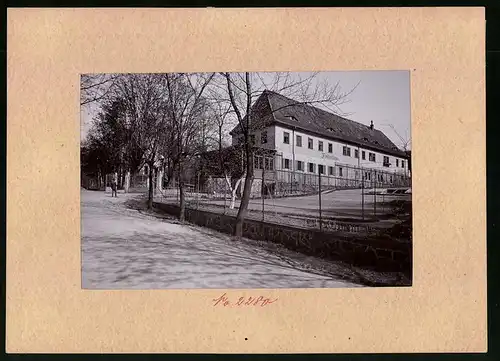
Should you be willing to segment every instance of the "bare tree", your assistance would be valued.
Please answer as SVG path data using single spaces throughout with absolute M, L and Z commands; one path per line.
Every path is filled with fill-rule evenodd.
M 391 123 L 385 123 L 381 125 L 390 127 L 399 139 L 404 152 L 407 153 L 409 150 L 411 142 L 411 137 L 409 137 L 407 132 L 406 132 L 404 137 L 400 135 L 400 133 L 396 130 L 395 126 Z
M 214 77 L 214 73 L 197 74 L 177 73 L 163 74 L 166 84 L 168 103 L 175 141 L 175 148 L 179 194 L 180 198 L 180 207 L 179 220 L 184 222 L 185 214 L 184 163 L 189 155 L 194 153 L 193 149 L 193 145 L 200 145 L 196 142 L 196 138 L 200 133 L 203 128 L 203 124 L 200 120 L 207 109 L 207 104 L 203 97 L 203 94 L 207 86 Z
M 104 74 L 82 74 L 80 84 L 80 105 L 83 106 L 92 103 L 98 103 L 104 99 L 113 91 L 113 87 L 120 76 L 117 74 Z
M 318 81 L 318 73 L 307 74 L 293 73 L 278 73 L 268 74 L 247 72 L 243 73 L 227 73 L 219 73 L 218 79 L 213 84 L 213 92 L 217 94 L 224 94 L 218 96 L 218 100 L 230 104 L 231 112 L 236 118 L 244 152 L 244 184 L 235 227 L 235 237 L 240 238 L 242 234 L 243 223 L 246 216 L 251 193 L 251 189 L 254 176 L 253 154 L 254 148 L 250 140 L 251 133 L 255 130 L 266 127 L 270 118 L 273 113 L 281 110 L 285 107 L 298 107 L 303 111 L 315 112 L 315 108 L 309 105 L 314 105 L 334 113 L 344 115 L 339 107 L 349 101 L 349 96 L 357 86 L 346 92 L 342 91 L 339 83 L 334 84 Z M 264 104 L 253 102 L 266 90 L 271 90 L 297 100 L 272 110 Z
M 114 95 L 122 99 L 126 106 L 127 112 L 126 124 L 128 131 L 128 142 L 129 146 L 139 150 L 142 161 L 141 165 L 148 164 L 148 209 L 152 208 L 154 192 L 154 177 L 155 165 L 157 161 L 158 151 L 164 142 L 164 137 L 168 134 L 170 118 L 168 104 L 165 100 L 165 85 L 164 78 L 159 74 L 128 74 L 120 77 L 115 86 Z
M 245 173 L 237 166 L 239 162 L 235 161 L 234 156 L 231 151 L 228 151 L 224 140 L 229 127 L 234 127 L 234 122 L 231 121 L 231 114 L 232 106 L 219 100 L 216 93 L 214 104 L 213 102 L 210 115 L 211 114 L 214 120 L 216 132 L 217 155 L 217 159 L 214 163 L 218 165 L 218 169 L 214 171 L 222 176 L 229 190 L 231 197 L 230 209 L 234 209 L 237 192 L 245 177 Z M 233 175 L 239 175 L 235 183 L 233 181 Z

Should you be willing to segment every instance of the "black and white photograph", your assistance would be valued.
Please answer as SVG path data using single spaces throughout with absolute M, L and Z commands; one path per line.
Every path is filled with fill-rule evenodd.
M 234 289 L 408 287 L 412 286 L 412 190 L 410 72 L 405 70 L 383 71 L 138 73 L 80 74 L 81 260 L 82 289 Z

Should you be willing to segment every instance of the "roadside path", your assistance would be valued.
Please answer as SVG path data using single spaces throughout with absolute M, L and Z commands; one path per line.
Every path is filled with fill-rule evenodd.
M 133 195 L 119 194 L 118 198 L 112 198 L 109 193 L 81 190 L 82 235 L 82 287 L 88 289 L 103 289 L 230 288 L 272 288 L 357 287 L 357 285 L 340 280 L 300 266 L 296 253 L 281 249 L 277 251 L 271 247 L 260 247 L 252 241 L 232 241 L 230 237 L 192 226 L 178 224 L 173 220 L 161 220 L 127 208 L 124 203 Z

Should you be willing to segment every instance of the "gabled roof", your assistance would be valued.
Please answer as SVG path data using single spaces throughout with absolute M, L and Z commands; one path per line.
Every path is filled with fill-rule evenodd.
M 272 91 L 265 90 L 255 103 L 256 104 L 266 101 L 269 105 L 272 115 L 272 122 L 279 125 L 300 130 L 318 135 L 325 138 L 335 140 L 360 146 L 365 148 L 379 151 L 385 153 L 405 158 L 408 156 L 394 144 L 382 131 L 342 117 L 318 108 L 308 104 L 301 103 Z M 238 132 L 240 128 L 238 124 L 231 132 L 231 134 Z

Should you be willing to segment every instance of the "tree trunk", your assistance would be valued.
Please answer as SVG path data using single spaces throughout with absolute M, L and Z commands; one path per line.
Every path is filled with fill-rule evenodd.
M 128 170 L 125 175 L 125 183 L 124 187 L 125 193 L 127 193 L 129 192 L 130 184 L 131 173 L 130 170 Z
M 154 185 L 153 176 L 154 168 L 153 170 L 153 165 L 151 162 L 149 165 L 148 163 L 149 177 L 148 198 L 147 208 L 150 209 L 152 209 L 153 201 L 153 189 Z
M 253 164 L 251 161 L 251 151 L 247 145 L 246 154 L 246 174 L 244 187 L 241 201 L 236 219 L 235 230 L 235 234 L 234 234 L 237 239 L 241 239 L 242 235 L 243 227 L 243 223 L 246 216 L 249 202 L 250 198 L 251 190 L 253 179 Z
M 226 183 L 229 187 L 229 189 L 231 193 L 231 198 L 230 209 L 234 209 L 235 205 L 235 201 L 237 192 L 239 187 L 245 176 L 241 177 L 236 183 L 233 189 L 228 175 L 225 175 Z
M 179 220 L 180 222 L 184 222 L 185 218 L 185 203 L 184 184 L 184 180 L 182 176 L 182 163 L 183 162 L 179 161 L 178 168 L 179 168 L 178 177 L 179 198 L 180 199 L 179 206 L 180 207 L 179 214 Z

